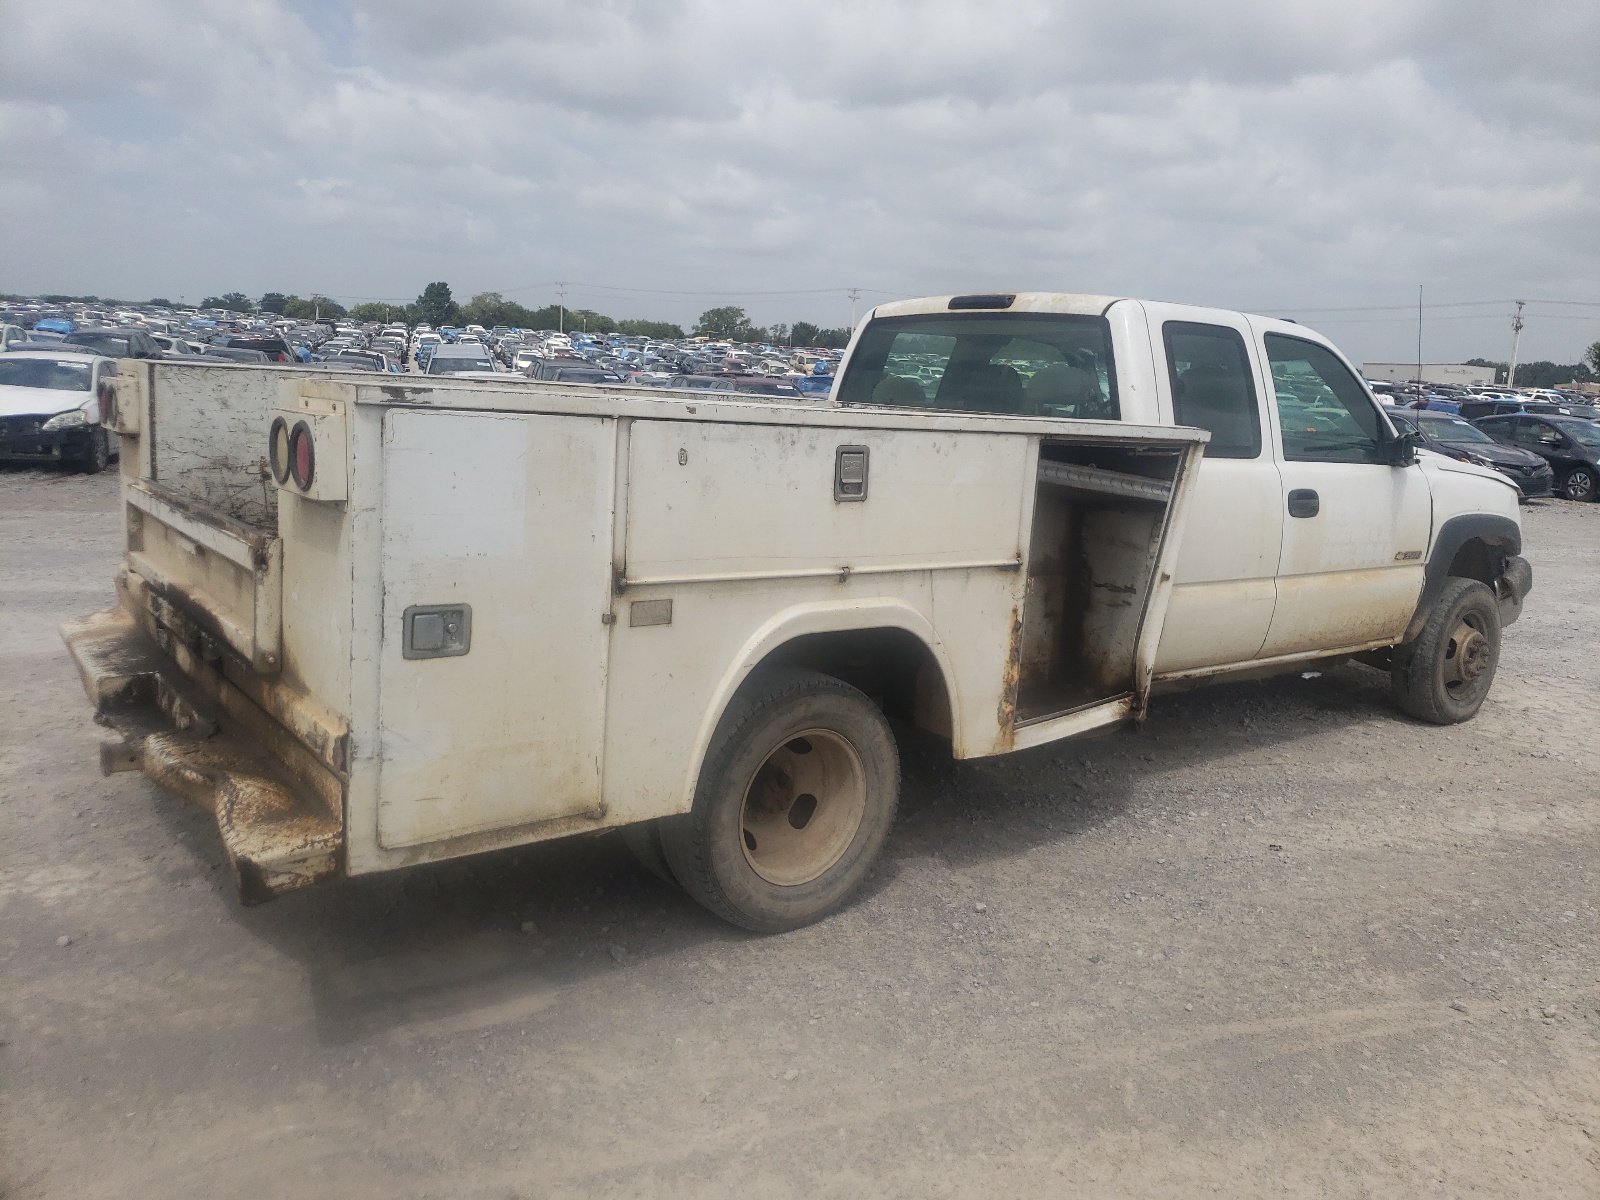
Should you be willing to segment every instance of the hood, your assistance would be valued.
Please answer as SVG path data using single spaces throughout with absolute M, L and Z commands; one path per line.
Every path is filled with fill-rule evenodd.
M 1467 475 L 1492 480 L 1515 491 L 1518 486 L 1499 471 L 1495 469 L 1457 460 L 1435 451 L 1419 447 L 1418 458 L 1425 469 L 1450 473 Z
M 1543 465 L 1545 461 L 1542 457 L 1530 451 L 1496 442 L 1487 443 L 1469 442 L 1454 442 L 1441 439 L 1440 444 L 1451 450 L 1477 455 L 1499 465 L 1522 467 Z
M 59 390 L 11 385 L 0 385 L 0 417 L 30 415 L 51 416 L 89 403 L 97 421 L 96 397 L 93 392 Z

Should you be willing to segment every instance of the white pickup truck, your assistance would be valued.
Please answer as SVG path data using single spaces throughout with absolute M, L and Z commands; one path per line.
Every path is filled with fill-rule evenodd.
M 1494 677 L 1502 626 L 1517 617 L 1532 580 L 1521 550 L 1516 489 L 1495 472 L 1424 453 L 1396 432 L 1346 361 L 1326 340 L 1292 322 L 1097 295 L 942 296 L 879 307 L 859 326 L 827 402 L 537 382 L 406 378 L 285 368 L 128 361 L 102 388 L 107 425 L 120 435 L 126 544 L 116 606 L 63 629 L 101 720 L 120 734 L 101 747 L 105 770 L 136 769 L 212 810 L 246 903 L 319 881 L 616 827 L 648 865 L 726 919 L 755 930 L 786 930 L 828 913 L 858 885 L 890 830 L 900 781 L 892 718 L 945 736 L 958 759 L 1007 753 L 1143 716 L 1153 690 L 1355 656 L 1390 670 L 1402 709 L 1440 724 L 1472 717 Z

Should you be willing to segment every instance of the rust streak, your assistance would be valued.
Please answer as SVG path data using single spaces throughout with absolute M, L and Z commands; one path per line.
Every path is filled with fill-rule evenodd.
M 1010 623 L 1007 653 L 1002 676 L 997 716 L 1002 745 L 1009 750 L 1014 740 L 1017 703 L 1023 647 L 1022 631 L 1023 625 L 1020 609 L 1013 605 Z

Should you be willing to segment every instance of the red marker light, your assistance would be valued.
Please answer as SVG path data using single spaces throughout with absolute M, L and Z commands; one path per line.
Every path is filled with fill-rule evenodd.
M 311 430 L 305 421 L 299 421 L 290 434 L 289 445 L 290 473 L 297 487 L 304 491 L 308 491 L 314 479 L 315 459 Z

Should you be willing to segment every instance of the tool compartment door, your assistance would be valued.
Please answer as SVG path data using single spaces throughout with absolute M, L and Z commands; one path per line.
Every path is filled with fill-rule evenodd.
M 380 670 L 379 837 L 384 847 L 403 847 L 598 811 L 606 660 L 614 429 L 611 420 L 588 417 L 393 410 L 385 412 L 382 529 L 383 629 Z M 408 658 L 404 613 L 416 607 L 470 607 L 470 639 L 465 652 Z M 437 643 L 437 627 L 413 636 L 426 651 Z

